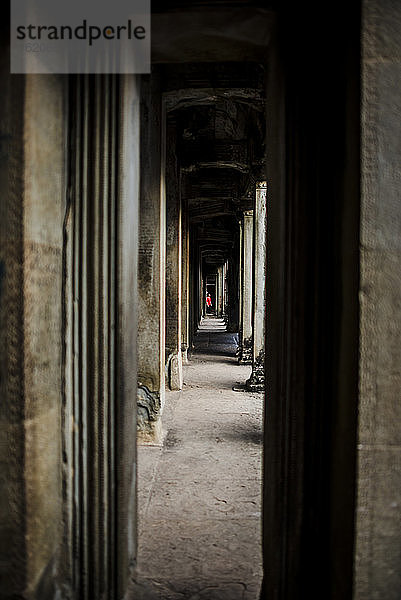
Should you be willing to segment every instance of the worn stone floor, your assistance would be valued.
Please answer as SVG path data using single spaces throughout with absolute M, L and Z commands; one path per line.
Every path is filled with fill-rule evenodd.
M 208 318 L 202 322 L 195 344 L 195 351 L 184 371 L 184 391 L 168 394 L 164 416 L 166 435 L 163 447 L 140 446 L 138 461 L 139 544 L 138 579 L 135 596 L 136 600 L 257 600 L 261 583 L 261 471 L 263 395 L 232 391 L 232 385 L 246 381 L 251 367 L 239 365 L 235 357 L 236 335 L 226 333 L 223 320 Z

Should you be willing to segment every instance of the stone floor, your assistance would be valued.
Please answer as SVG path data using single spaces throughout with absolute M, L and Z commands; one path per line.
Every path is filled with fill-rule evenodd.
M 135 600 L 257 600 L 261 582 L 261 470 L 263 394 L 233 392 L 233 385 L 244 382 L 250 374 L 250 367 L 238 365 L 236 358 L 236 336 L 225 332 L 222 320 L 207 318 L 202 324 L 196 340 L 196 349 L 184 371 L 184 391 L 168 394 L 164 416 L 166 438 L 162 448 L 145 446 L 139 447 L 139 541 L 138 584 L 135 591 Z

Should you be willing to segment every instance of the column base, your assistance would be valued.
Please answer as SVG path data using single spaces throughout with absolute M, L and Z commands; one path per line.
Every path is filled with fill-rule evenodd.
M 240 355 L 238 359 L 238 363 L 242 365 L 251 365 L 252 363 L 252 359 L 251 357 L 247 357 L 243 355 Z
M 185 365 L 189 363 L 188 354 L 188 348 L 187 346 L 183 346 L 181 351 L 182 359 L 182 364 Z
M 178 391 L 182 390 L 183 384 L 183 369 L 182 364 L 183 364 L 181 351 L 180 351 L 170 356 L 168 363 L 168 377 L 169 389 L 172 391 Z
M 243 342 L 240 352 L 238 360 L 239 364 L 252 364 L 252 339 L 245 339 Z
M 163 441 L 163 435 L 161 419 L 161 406 L 160 393 L 151 391 L 145 386 L 139 384 L 137 392 L 137 443 L 140 445 L 162 445 Z
M 246 387 L 248 391 L 257 392 L 263 392 L 265 389 L 265 380 L 264 363 L 265 361 L 264 352 L 262 352 L 253 363 L 253 367 L 251 376 L 246 383 Z
M 162 427 L 162 420 L 158 419 L 157 421 L 151 422 L 148 423 L 146 429 L 137 429 L 137 445 L 142 446 L 155 446 L 162 447 L 165 437 L 165 433 Z
M 264 378 L 263 376 L 263 380 L 260 378 L 255 378 L 251 377 L 246 383 L 246 390 L 250 392 L 263 392 L 265 389 L 265 385 Z

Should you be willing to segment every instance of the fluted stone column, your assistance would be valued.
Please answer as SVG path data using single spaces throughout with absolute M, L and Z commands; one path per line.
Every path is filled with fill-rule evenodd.
M 253 340 L 252 321 L 253 297 L 253 210 L 244 212 L 242 225 L 241 272 L 241 296 L 242 300 L 241 305 L 241 322 L 242 326 L 240 332 L 240 351 L 239 362 L 243 364 L 251 364 L 253 355 Z
M 252 373 L 250 378 L 247 382 L 247 388 L 251 391 L 263 391 L 265 382 L 264 364 L 265 360 L 265 303 L 266 295 L 265 291 L 266 277 L 266 182 L 259 182 L 256 186 L 256 192 L 254 216 L 254 261 L 253 272 L 254 276 L 253 287 L 253 333 L 252 356 Z

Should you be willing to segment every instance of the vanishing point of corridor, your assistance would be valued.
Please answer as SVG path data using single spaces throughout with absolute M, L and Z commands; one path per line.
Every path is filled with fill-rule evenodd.
M 250 367 L 238 364 L 236 334 L 227 333 L 224 320 L 206 317 L 202 320 L 195 341 L 195 350 L 184 370 L 184 384 L 182 392 L 168 392 L 164 420 L 165 435 L 162 447 L 140 445 L 138 458 L 139 530 L 139 585 L 136 596 L 148 600 L 204 599 L 211 600 L 257 600 L 262 576 L 261 557 L 261 469 L 263 393 L 233 392 L 233 385 L 244 383 L 250 373 Z

